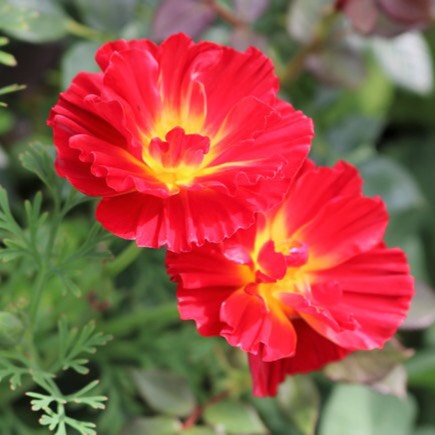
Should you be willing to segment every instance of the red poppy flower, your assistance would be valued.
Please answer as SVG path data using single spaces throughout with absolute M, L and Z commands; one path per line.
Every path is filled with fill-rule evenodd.
M 256 224 L 247 230 L 243 230 L 219 244 L 208 244 L 184 254 L 167 253 L 167 266 L 169 274 L 178 284 L 177 292 L 179 311 L 183 319 L 193 319 L 202 335 L 221 335 L 231 344 L 248 352 L 256 395 L 274 395 L 278 385 L 285 375 L 316 370 L 328 363 L 342 358 L 351 351 L 379 348 L 392 336 L 405 317 L 413 291 L 413 282 L 402 250 L 386 248 L 382 241 L 388 218 L 384 205 L 380 199 L 363 197 L 361 191 L 361 179 L 353 167 L 342 162 L 331 168 L 315 167 L 311 162 L 307 162 L 294 180 L 283 203 L 266 214 L 258 216 Z
M 313 134 L 312 121 L 288 104 L 276 98 L 278 84 L 271 62 L 253 47 L 244 53 L 209 42 L 195 43 L 185 35 L 179 34 L 169 38 L 159 46 L 148 40 L 118 41 L 105 44 L 97 51 L 96 60 L 103 72 L 78 74 L 51 111 L 48 122 L 53 129 L 57 151 L 56 168 L 58 173 L 86 195 L 103 197 L 98 205 L 96 216 L 105 228 L 124 239 L 135 239 L 138 246 L 155 247 L 165 246 L 173 251 L 184 251 L 208 241 L 217 242 L 254 223 L 256 213 L 267 210 L 282 200 L 291 179 L 306 157 Z

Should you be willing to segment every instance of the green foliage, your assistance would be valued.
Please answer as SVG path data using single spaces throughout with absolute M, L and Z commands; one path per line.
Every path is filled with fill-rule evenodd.
M 326 405 L 324 417 L 321 421 L 319 435 L 347 435 L 350 427 L 354 435 L 364 435 L 368 434 L 379 435 L 389 434 L 406 435 L 410 434 L 414 422 L 416 410 L 415 401 L 411 398 L 401 399 L 391 396 L 387 396 L 371 391 L 366 386 L 352 385 L 337 385 L 329 399 Z

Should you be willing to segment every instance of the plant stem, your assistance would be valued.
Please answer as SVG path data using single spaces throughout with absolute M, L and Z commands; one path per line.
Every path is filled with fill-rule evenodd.
M 245 27 L 248 25 L 245 21 L 240 18 L 229 9 L 220 4 L 218 0 L 203 0 L 204 3 L 210 6 L 213 10 L 220 18 L 228 23 L 234 27 Z
M 107 265 L 107 272 L 111 278 L 116 277 L 120 273 L 126 269 L 129 265 L 133 263 L 140 254 L 142 250 L 133 242 L 128 245 L 128 246 L 125 250 L 114 259 L 111 263 Z
M 30 327 L 33 332 L 34 330 L 35 324 L 40 301 L 43 291 L 47 281 L 48 275 L 47 267 L 45 262 L 43 262 L 39 269 L 35 284 L 31 298 L 30 305 L 29 313 L 30 321 Z
M 118 337 L 126 335 L 135 329 L 140 329 L 151 326 L 164 326 L 178 321 L 179 319 L 178 309 L 174 303 L 171 303 L 150 308 L 147 312 L 142 310 L 121 316 L 118 315 L 116 318 L 100 323 L 100 329 L 106 333 Z
M 197 406 L 189 417 L 184 421 L 183 426 L 183 430 L 193 427 L 202 415 L 207 407 L 214 404 L 224 400 L 229 396 L 229 391 L 225 390 L 210 398 L 205 404 Z
M 68 32 L 74 35 L 88 40 L 95 41 L 101 41 L 105 39 L 101 33 L 94 29 L 77 22 L 77 21 L 71 19 L 66 22 L 66 28 Z

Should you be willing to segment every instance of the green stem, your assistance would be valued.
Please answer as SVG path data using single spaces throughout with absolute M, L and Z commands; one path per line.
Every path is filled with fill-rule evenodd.
M 45 250 L 41 255 L 43 256 L 40 262 L 36 281 L 32 295 L 30 305 L 30 327 L 33 332 L 38 310 L 43 290 L 46 285 L 50 272 L 49 265 L 50 267 L 50 261 L 56 237 L 62 218 L 59 202 L 55 200 L 55 204 L 53 213 L 54 217 Z
M 129 334 L 131 331 L 148 327 L 165 326 L 177 322 L 179 319 L 178 309 L 174 303 L 171 303 L 150 308 L 148 311 L 139 311 L 120 316 L 102 323 L 99 326 L 101 330 L 108 334 L 118 337 Z
M 32 294 L 30 304 L 29 314 L 30 318 L 30 329 L 34 332 L 35 321 L 36 323 L 37 314 L 41 297 L 48 278 L 48 273 L 47 269 L 46 262 L 43 262 L 39 269 L 35 285 Z
M 141 249 L 137 247 L 135 243 L 130 243 L 128 247 L 111 262 L 107 267 L 107 272 L 111 278 L 116 277 L 120 273 L 126 269 L 129 265 L 133 263 L 140 254 L 141 253 Z
M 71 19 L 67 21 L 66 26 L 67 31 L 75 36 L 76 36 L 93 41 L 101 41 L 105 39 L 101 33 L 94 29 L 77 22 L 77 21 Z

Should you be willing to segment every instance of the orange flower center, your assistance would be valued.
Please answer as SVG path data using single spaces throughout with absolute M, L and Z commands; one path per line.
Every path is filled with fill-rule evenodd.
M 268 240 L 257 250 L 254 262 L 256 288 L 257 293 L 264 301 L 268 309 L 274 312 L 278 315 L 284 315 L 288 318 L 295 318 L 300 317 L 288 302 L 293 298 L 299 299 L 309 297 L 310 293 L 310 284 L 309 275 L 307 271 L 307 266 L 309 259 L 309 251 L 307 245 L 296 240 L 288 240 L 276 243 L 272 240 Z
M 155 178 L 165 184 L 171 194 L 177 194 L 181 188 L 191 186 L 201 170 L 205 167 L 204 157 L 210 150 L 210 137 L 204 130 L 205 114 L 192 114 L 185 110 L 178 111 L 169 109 L 164 109 L 161 115 L 154 123 L 152 130 L 142 134 L 144 145 L 142 156 L 144 162 L 148 167 Z

